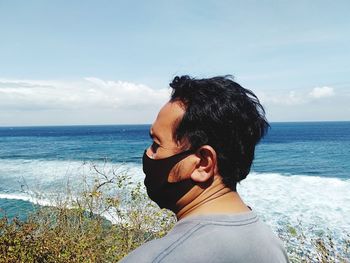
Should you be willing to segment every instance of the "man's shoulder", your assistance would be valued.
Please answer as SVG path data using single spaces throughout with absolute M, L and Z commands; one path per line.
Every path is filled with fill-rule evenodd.
M 161 239 L 156 239 L 148 242 L 142 245 L 133 251 L 129 254 L 123 259 L 122 259 L 121 263 L 138 262 L 138 263 L 155 262 L 155 260 L 161 253 L 165 247 L 166 245 L 164 241 L 165 238 L 159 238 Z
M 134 251 L 124 260 L 127 262 L 213 262 L 287 262 L 287 257 L 282 244 L 269 227 L 258 219 L 255 213 L 234 216 L 228 215 L 200 216 L 181 221 L 177 223 L 172 231 L 166 236 L 160 239 L 151 241 L 145 244 Z
M 174 251 L 179 244 L 185 240 L 188 235 L 189 237 L 196 227 L 196 225 L 193 226 L 187 227 L 185 228 L 189 231 L 185 231 L 187 232 L 181 231 L 177 231 L 178 227 L 174 229 L 167 235 L 161 238 L 150 241 L 142 245 L 133 251 L 126 257 L 121 261 L 122 263 L 133 262 L 143 263 L 154 262 L 160 262 L 168 255 Z
M 254 212 L 234 215 L 212 215 L 203 217 L 193 218 L 193 222 L 198 222 L 197 226 L 187 238 L 182 240 L 172 252 L 167 255 L 165 262 L 175 262 L 176 259 L 182 262 L 244 262 L 248 263 L 253 262 L 289 262 L 283 244 L 280 240 L 273 232 L 270 227 L 260 220 Z
M 175 226 L 167 235 L 161 238 L 150 241 L 142 245 L 133 251 L 121 261 L 122 263 L 133 262 L 145 263 L 152 262 L 160 262 L 171 253 L 176 253 L 177 247 L 182 243 L 186 241 L 201 225 L 200 223 L 196 222 L 183 222 L 179 221 Z M 163 262 L 169 262 L 168 260 Z

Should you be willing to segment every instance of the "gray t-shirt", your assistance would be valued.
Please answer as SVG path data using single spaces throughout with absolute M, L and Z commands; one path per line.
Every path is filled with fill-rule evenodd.
M 253 211 L 247 213 L 218 215 L 207 215 L 187 217 L 176 223 L 174 227 L 167 235 L 160 239 L 153 240 L 144 244 L 132 252 L 120 262 L 126 263 L 128 262 L 139 263 L 162 262 L 166 263 L 207 262 L 242 262 L 246 263 L 261 262 L 261 263 L 288 262 L 287 255 L 282 243 L 275 235 L 269 227 L 261 221 Z

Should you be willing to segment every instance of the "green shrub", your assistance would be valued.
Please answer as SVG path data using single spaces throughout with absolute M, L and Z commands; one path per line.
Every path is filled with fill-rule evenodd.
M 67 187 L 65 195 L 57 195 L 54 206 L 47 206 L 34 210 L 25 221 L 21 221 L 16 218 L 10 221 L 6 216 L 0 219 L 0 262 L 116 262 L 140 245 L 149 240 L 162 237 L 170 230 L 175 222 L 175 216 L 167 211 L 158 209 L 147 197 L 141 183 L 133 185 L 127 172 L 118 173 L 114 170 L 101 172 L 96 166 L 91 166 L 90 175 L 86 177 L 79 183 L 81 192 L 73 191 L 72 187 Z M 115 224 L 105 219 L 107 215 Z
M 104 165 L 101 169 L 91 164 L 88 175 L 83 176 L 81 181 L 74 183 L 74 187 L 67 184 L 66 191 L 57 195 L 54 201 L 54 206 L 43 206 L 34 210 L 26 220 L 13 219 L 9 221 L 5 215 L 0 220 L 0 263 L 24 262 L 116 262 L 142 244 L 150 240 L 164 236 L 172 227 L 176 221 L 173 214 L 165 210 L 161 210 L 149 200 L 141 183 L 133 184 L 128 172 L 113 168 L 108 169 Z M 340 244 L 335 242 L 331 234 L 314 235 L 310 236 L 310 230 L 306 231 L 301 224 L 295 226 L 287 225 L 278 230 L 279 236 L 284 242 L 291 262 L 349 262 L 350 254 L 350 236 L 348 235 Z
M 344 233 L 344 238 L 341 240 L 337 239 L 332 235 L 330 230 L 328 230 L 321 232 L 315 230 L 309 227 L 308 230 L 300 221 L 297 225 L 293 226 L 289 224 L 278 230 L 279 236 L 284 242 L 289 258 L 292 263 L 307 262 L 336 263 L 334 262 L 349 263 L 350 261 L 350 234 Z

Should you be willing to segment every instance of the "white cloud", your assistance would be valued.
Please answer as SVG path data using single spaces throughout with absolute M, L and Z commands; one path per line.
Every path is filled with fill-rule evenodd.
M 267 90 L 262 93 L 257 92 L 258 97 L 261 101 L 266 111 L 268 120 L 273 121 L 349 121 L 350 111 L 348 104 L 350 97 L 348 86 L 339 87 L 327 87 L 306 89 L 302 90 L 300 89 L 295 91 L 271 90 Z
M 264 103 L 268 104 L 285 105 L 296 105 L 303 104 L 307 101 L 306 100 L 302 95 L 294 91 L 289 91 L 288 93 L 284 94 L 269 94 L 264 92 L 260 93 L 257 94 L 259 99 Z
M 325 87 L 315 87 L 309 94 L 310 97 L 313 98 L 317 99 L 327 97 L 334 96 L 334 89 L 331 87 L 323 86 Z
M 310 103 L 312 101 L 322 99 L 328 97 L 334 96 L 335 94 L 334 88 L 324 86 L 326 87 L 317 87 L 313 88 L 310 92 L 304 91 L 299 91 L 297 92 L 293 90 L 286 93 L 265 93 L 267 92 L 258 93 L 259 97 L 263 103 L 280 105 L 289 106 L 297 105 L 306 104 Z
M 0 80 L 0 108 L 18 110 L 25 109 L 30 110 L 61 109 L 59 110 L 89 108 L 93 107 L 97 109 L 106 108 L 112 109 L 137 107 L 138 108 L 143 108 L 155 105 L 161 105 L 169 98 L 169 89 L 153 89 L 145 85 L 119 81 L 106 81 L 96 78 L 86 78 L 79 81 L 64 82 L 60 81 L 49 81 L 27 80 L 22 81 L 14 80 Z
M 0 79 L 0 126 L 9 125 L 54 125 L 77 124 L 99 124 L 152 123 L 161 107 L 169 98 L 170 88 L 155 89 L 143 84 L 137 84 L 129 82 L 104 80 L 91 77 L 74 81 L 32 80 L 16 80 Z M 349 93 L 347 88 L 319 87 L 307 90 L 273 91 L 256 92 L 258 96 L 267 110 L 269 120 L 341 120 L 347 120 L 350 115 L 348 105 Z
M 106 124 L 129 123 L 151 123 L 154 119 L 159 109 L 169 98 L 170 89 L 166 88 L 159 89 L 155 89 L 143 84 L 137 84 L 129 82 L 104 80 L 91 77 L 75 81 L 12 80 L 4 79 L 0 79 L 0 125 L 34 125 L 57 124 Z

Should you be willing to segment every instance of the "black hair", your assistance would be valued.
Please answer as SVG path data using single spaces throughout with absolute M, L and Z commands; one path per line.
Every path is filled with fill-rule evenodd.
M 174 136 L 176 140 L 180 141 L 186 138 L 194 150 L 204 145 L 210 145 L 216 151 L 219 174 L 222 176 L 224 184 L 236 192 L 236 184 L 247 177 L 254 158 L 255 146 L 267 132 L 269 125 L 265 117 L 265 112 L 263 107 L 253 92 L 244 88 L 234 81 L 232 76 L 228 75 L 204 79 L 197 79 L 187 76 L 175 77 L 170 85 L 172 92 L 170 101 L 179 101 L 185 106 L 185 111 L 184 115 L 177 125 Z

